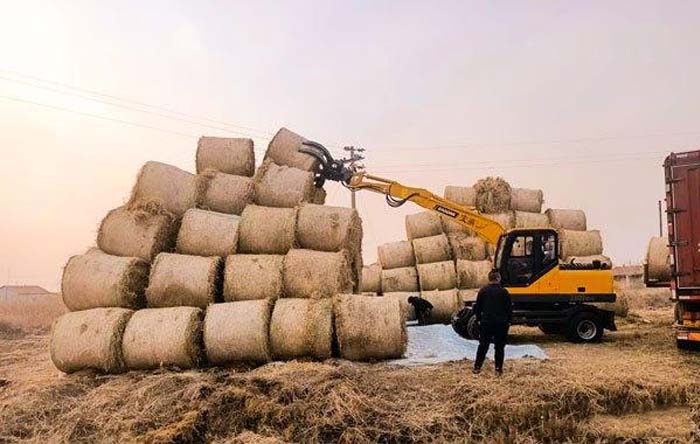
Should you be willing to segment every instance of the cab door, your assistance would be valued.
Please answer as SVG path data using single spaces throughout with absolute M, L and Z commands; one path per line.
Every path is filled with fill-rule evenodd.
M 541 280 L 546 274 L 556 272 L 558 263 L 557 244 L 557 235 L 555 230 L 511 230 L 502 240 L 498 258 L 502 277 L 502 283 L 510 289 L 520 289 L 532 291 L 557 293 L 556 285 L 557 279 L 549 279 Z

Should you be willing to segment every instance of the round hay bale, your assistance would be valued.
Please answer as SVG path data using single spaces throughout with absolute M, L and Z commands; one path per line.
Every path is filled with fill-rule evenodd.
M 251 177 L 254 173 L 255 167 L 255 157 L 253 139 L 243 138 L 200 137 L 196 154 L 196 170 L 198 174 L 203 172 L 208 169 L 216 170 L 226 174 Z
M 273 358 L 279 360 L 286 360 L 306 357 L 316 359 L 326 359 L 332 356 L 333 326 L 332 318 L 333 310 L 333 304 L 331 299 L 314 300 L 313 299 L 284 299 L 277 301 L 273 310 L 270 326 L 270 342 Z
M 280 165 L 284 165 L 301 169 L 307 171 L 314 171 L 319 162 L 313 157 L 307 154 L 298 151 L 302 144 L 306 139 L 299 135 L 285 128 L 281 128 L 275 135 L 270 142 L 265 156 L 265 160 L 269 159 Z
M 238 253 L 263 254 L 285 254 L 295 246 L 295 231 L 297 216 L 297 210 L 293 208 L 277 208 L 248 205 L 243 212 L 239 223 L 238 236 L 239 240 Z
M 299 249 L 293 249 L 287 253 L 284 263 L 284 296 L 292 298 L 322 298 L 331 297 L 336 294 L 353 291 L 352 270 L 346 252 L 327 252 Z
M 439 235 L 443 233 L 442 223 L 440 217 L 435 213 L 431 211 L 424 211 L 419 213 L 408 215 L 405 218 L 405 225 L 408 240 Z
M 452 259 L 452 254 L 449 241 L 447 235 L 443 234 L 434 236 L 415 239 L 412 242 L 417 265 L 418 264 L 447 261 Z
M 488 284 L 488 273 L 493 269 L 493 263 L 487 260 L 481 261 L 458 260 L 456 266 L 458 281 L 458 288 L 463 289 L 469 289 L 480 288 Z
M 532 213 L 541 213 L 544 199 L 542 190 L 518 188 L 511 188 L 511 209 L 513 210 Z
M 470 207 L 475 207 L 476 199 L 476 192 L 474 187 L 455 186 L 447 185 L 444 190 L 443 195 L 445 199 L 456 203 L 463 206 Z
M 267 300 L 249 300 L 210 305 L 207 310 L 204 325 L 204 342 L 207 358 L 213 364 L 223 364 L 233 362 L 246 362 L 263 363 L 271 361 L 271 357 L 268 334 L 270 323 L 270 314 L 272 306 Z
M 405 322 L 412 321 L 416 320 L 415 309 L 413 305 L 408 302 L 408 298 L 412 296 L 418 296 L 418 292 L 392 292 L 388 293 L 384 293 L 382 297 L 396 300 L 399 302 L 403 317 Z
M 511 187 L 505 180 L 499 177 L 486 177 L 488 178 L 478 180 L 474 186 L 475 198 L 475 205 L 479 212 L 490 214 L 496 214 L 505 212 L 511 210 Z
M 376 263 L 370 265 L 362 267 L 361 292 L 372 292 L 378 294 L 382 294 L 381 279 L 382 270 L 380 265 Z
M 548 209 L 544 212 L 548 216 L 549 223 L 552 227 L 558 230 L 560 229 L 580 231 L 587 231 L 587 226 L 586 215 L 584 211 L 580 210 L 562 209 Z
M 378 260 L 383 270 L 398 268 L 411 267 L 415 266 L 415 257 L 413 247 L 411 241 L 398 241 L 379 245 L 377 249 L 378 256 Z
M 311 202 L 318 205 L 324 205 L 326 200 L 327 194 L 324 188 L 322 188 L 316 187 L 315 190 L 314 195 Z
M 406 350 L 407 338 L 405 322 L 399 302 L 391 298 L 379 297 L 367 297 L 356 295 L 338 295 L 334 301 L 334 311 L 336 323 L 336 330 L 341 358 L 356 361 L 362 361 L 382 359 L 400 358 Z
M 479 261 L 484 260 L 488 257 L 485 241 L 478 237 L 470 236 L 463 233 L 455 233 L 447 235 L 452 253 L 453 260 L 462 260 Z
M 647 279 L 651 282 L 670 282 L 672 279 L 672 267 L 668 239 L 667 237 L 652 237 L 649 242 L 646 256 L 647 272 Z
M 196 207 L 201 202 L 206 186 L 206 179 L 182 170 L 174 166 L 158 162 L 148 161 L 140 170 L 130 198 L 129 207 L 141 206 L 151 203 L 179 217 L 183 215 L 187 209 Z
M 296 207 L 304 202 L 312 202 L 316 194 L 316 188 L 314 184 L 314 173 L 292 167 L 278 165 L 266 160 L 258 170 L 255 177 L 255 203 L 262 206 L 288 208 Z
M 588 256 L 601 255 L 603 252 L 603 245 L 601 236 L 599 230 L 582 231 L 564 230 L 559 230 L 560 256 L 565 259 L 575 256 Z
M 416 265 L 420 289 L 421 291 L 438 290 L 447 290 L 457 287 L 457 276 L 454 262 L 450 261 L 445 261 L 433 263 Z
M 415 267 L 401 267 L 403 268 L 383 269 L 381 273 L 381 280 L 382 290 L 385 294 L 395 292 L 417 292 L 419 289 L 417 272 Z
M 274 301 L 283 295 L 283 266 L 285 255 L 230 255 L 226 260 L 224 275 L 223 299 L 227 302 L 250 300 L 269 299 Z
M 217 301 L 220 294 L 222 259 L 218 257 L 206 257 L 166 253 L 161 253 L 156 258 L 151 269 L 149 285 L 146 290 L 146 298 L 149 307 L 159 307 L 190 306 L 204 308 L 208 305 Z
M 444 215 L 440 215 L 441 220 L 444 233 L 449 234 L 456 233 L 460 233 L 474 235 L 473 231 L 469 229 L 460 223 L 456 222 L 454 218 Z
M 433 305 L 433 308 L 428 319 L 428 323 L 441 323 L 446 324 L 451 323 L 452 315 L 463 306 L 456 289 L 451 289 L 449 290 L 440 291 L 438 290 L 421 292 L 421 297 L 429 302 Z
M 126 368 L 133 370 L 163 367 L 176 367 L 184 369 L 195 368 L 200 365 L 203 356 L 202 341 L 202 321 L 204 313 L 201 309 L 193 307 L 171 307 L 167 308 L 151 308 L 135 311 L 126 326 L 122 347 Z
M 504 213 L 492 214 L 484 214 L 484 216 L 497 222 L 502 226 L 504 230 L 508 230 L 514 228 L 514 216 L 513 212 L 509 211 Z
M 236 253 L 238 241 L 238 226 L 239 220 L 238 216 L 195 209 L 190 209 L 184 214 L 176 243 L 176 252 L 183 254 L 201 256 L 228 256 Z
M 616 297 L 616 301 L 611 303 L 593 303 L 592 305 L 604 310 L 613 311 L 617 317 L 627 318 L 629 311 L 629 299 L 626 291 L 622 291 L 617 293 Z
M 550 227 L 548 215 L 541 213 L 528 212 L 520 211 L 513 211 L 513 228 L 531 228 Z
M 61 291 L 64 304 L 72 311 L 83 310 L 100 307 L 110 307 L 139 308 L 145 306 L 144 290 L 148 282 L 149 264 L 142 259 L 133 257 L 123 257 L 108 255 L 96 249 L 88 253 L 71 257 L 63 271 Z
M 222 213 L 240 215 L 246 206 L 253 201 L 254 193 L 254 182 L 253 178 L 228 174 L 218 172 L 212 173 L 207 172 L 211 176 L 203 198 L 202 208 Z
M 348 208 L 317 205 L 313 204 L 305 204 L 299 207 L 296 230 L 296 239 L 300 248 L 322 251 L 338 252 L 345 249 L 353 252 L 360 250 L 362 238 L 362 223 L 356 210 Z
M 462 303 L 467 302 L 472 303 L 476 301 L 478 295 L 479 289 L 459 289 L 458 292 L 459 298 Z M 460 308 L 462 308 L 462 304 L 460 304 Z
M 59 370 L 66 373 L 87 369 L 94 369 L 109 373 L 117 373 L 124 370 L 124 363 L 122 351 L 122 340 L 126 324 L 134 311 L 122 308 L 95 308 L 88 310 L 66 313 L 56 320 L 52 328 L 50 343 L 50 353 L 52 361 Z
M 607 256 L 603 255 L 594 255 L 592 256 L 576 256 L 568 257 L 566 261 L 568 263 L 583 264 L 588 265 L 592 265 L 594 261 L 599 261 L 604 268 L 611 269 L 612 267 L 612 263 L 611 259 Z
M 123 206 L 110 211 L 100 224 L 97 237 L 97 245 L 105 253 L 118 256 L 137 257 L 150 262 L 161 252 L 172 250 L 175 243 L 176 225 L 170 217 L 158 214 L 150 214 L 145 211 L 128 210 Z

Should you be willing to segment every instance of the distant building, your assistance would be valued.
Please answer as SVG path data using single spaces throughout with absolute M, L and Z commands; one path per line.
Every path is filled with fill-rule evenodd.
M 45 298 L 48 296 L 55 296 L 54 294 L 39 286 L 27 285 L 5 285 L 0 287 L 0 302 L 33 301 Z
M 615 281 L 624 285 L 628 286 L 634 283 L 643 282 L 643 271 L 644 269 L 642 265 L 624 265 L 622 266 L 617 266 L 613 267 L 613 275 Z

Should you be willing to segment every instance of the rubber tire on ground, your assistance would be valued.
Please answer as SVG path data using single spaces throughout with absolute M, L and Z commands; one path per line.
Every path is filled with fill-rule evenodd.
M 553 335 L 562 334 L 565 327 L 561 324 L 543 323 L 538 326 L 539 328 L 544 334 L 549 335 Z
M 603 326 L 598 316 L 591 312 L 585 311 L 572 316 L 567 326 L 567 339 L 572 342 L 581 343 L 589 343 L 600 342 L 603 335 Z M 581 336 L 579 326 L 583 323 L 591 323 L 596 328 L 594 335 L 589 337 Z
M 700 346 L 697 342 L 677 339 L 676 342 L 677 347 L 679 350 L 683 350 L 685 351 L 689 350 L 694 351 L 700 350 Z

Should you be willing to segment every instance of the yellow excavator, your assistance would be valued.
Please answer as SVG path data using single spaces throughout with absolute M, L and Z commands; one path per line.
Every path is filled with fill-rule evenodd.
M 589 304 L 615 301 L 612 270 L 606 264 L 596 261 L 589 263 L 562 263 L 559 259 L 558 232 L 551 228 L 523 228 L 506 230 L 497 222 L 487 217 L 474 208 L 461 205 L 438 196 L 425 189 L 409 187 L 395 181 L 371 175 L 353 168 L 351 159 L 336 160 L 324 146 L 307 140 L 299 150 L 316 158 L 318 162 L 315 174 L 316 186 L 321 187 L 327 180 L 336 181 L 353 191 L 366 190 L 385 195 L 389 207 L 398 207 L 409 201 L 460 224 L 495 247 L 493 268 L 501 273 L 503 284 L 511 295 L 513 306 L 513 324 L 537 326 L 546 334 L 562 334 L 573 342 L 596 342 L 601 340 L 604 329 L 615 331 L 614 313 Z M 478 339 L 478 325 L 469 302 L 452 317 L 452 326 L 459 335 L 470 339 Z

